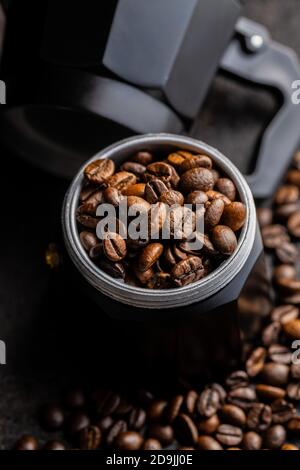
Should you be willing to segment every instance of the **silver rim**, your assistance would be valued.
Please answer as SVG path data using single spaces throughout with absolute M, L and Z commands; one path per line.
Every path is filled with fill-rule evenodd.
M 160 309 L 181 307 L 201 301 L 210 297 L 222 289 L 232 281 L 241 270 L 249 256 L 254 243 L 256 228 L 256 212 L 253 198 L 249 186 L 240 172 L 224 155 L 212 147 L 200 141 L 187 137 L 168 134 L 149 134 L 126 139 L 114 144 L 98 153 L 82 166 L 71 184 L 65 198 L 62 214 L 62 221 L 65 244 L 72 261 L 84 277 L 96 290 L 113 299 L 132 306 L 153 309 Z M 240 236 L 237 248 L 233 255 L 207 277 L 195 283 L 184 287 L 165 290 L 152 290 L 130 286 L 112 278 L 98 268 L 88 256 L 81 244 L 78 234 L 75 214 L 78 203 L 78 199 L 83 178 L 83 169 L 87 163 L 99 158 L 109 158 L 121 160 L 138 150 L 145 148 L 156 148 L 163 146 L 178 147 L 193 151 L 207 153 L 223 171 L 234 181 L 242 201 L 247 206 L 247 219 Z

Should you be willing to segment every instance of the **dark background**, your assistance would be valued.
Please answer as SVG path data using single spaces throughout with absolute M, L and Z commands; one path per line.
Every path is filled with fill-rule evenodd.
M 100 357 L 97 353 L 97 340 L 100 336 L 94 323 L 97 316 L 96 308 L 78 295 L 71 281 L 63 275 L 63 271 L 51 271 L 45 266 L 44 257 L 45 249 L 50 242 L 60 243 L 60 211 L 63 198 L 68 182 L 47 175 L 39 171 L 1 150 L 2 182 L 0 186 L 0 196 L 2 203 L 1 241 L 0 246 L 0 338 L 7 344 L 7 365 L 0 366 L 0 448 L 10 448 L 19 435 L 28 432 L 40 437 L 42 442 L 45 437 L 37 422 L 37 411 L 42 403 L 59 399 L 61 391 L 68 385 L 74 383 L 102 382 L 101 369 L 111 351 Z M 215 81 L 199 120 L 197 136 L 218 147 L 246 170 L 249 156 L 262 127 L 268 120 L 275 106 L 274 98 L 266 92 L 252 90 L 219 77 Z M 249 0 L 245 10 L 245 15 L 264 24 L 269 28 L 274 39 L 292 47 L 300 54 L 300 15 L 299 0 Z

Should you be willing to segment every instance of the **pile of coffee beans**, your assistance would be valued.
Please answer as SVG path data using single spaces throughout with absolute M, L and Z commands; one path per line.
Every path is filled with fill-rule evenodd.
M 77 210 L 77 219 L 81 242 L 84 248 L 98 267 L 113 277 L 124 281 L 133 286 L 159 289 L 183 286 L 199 280 L 206 276 L 235 251 L 240 231 L 246 219 L 246 209 L 243 203 L 239 201 L 237 191 L 233 182 L 215 167 L 211 158 L 206 155 L 197 155 L 184 150 L 179 150 L 168 155 L 155 155 L 147 151 L 141 151 L 133 155 L 116 170 L 115 162 L 109 159 L 102 159 L 91 162 L 84 170 L 84 182 L 80 195 L 80 204 Z M 121 232 L 125 227 L 119 215 L 120 204 L 126 200 L 128 209 L 135 209 L 138 214 L 143 214 L 147 221 L 147 233 L 136 240 L 127 229 L 125 237 Z M 97 210 L 102 204 L 109 204 L 116 210 L 114 231 L 107 227 L 104 235 L 99 236 L 97 227 L 101 219 Z M 203 230 L 198 231 L 200 219 L 202 223 Z M 191 242 L 199 240 L 199 247 Z M 165 237 L 167 225 L 169 236 Z
M 297 411 L 297 406 L 300 401 L 300 354 L 292 347 L 295 340 L 300 340 L 300 319 L 299 315 L 300 293 L 300 280 L 297 276 L 297 264 L 300 256 L 297 241 L 300 236 L 300 175 L 300 153 L 296 153 L 291 170 L 288 172 L 286 181 L 276 193 L 272 207 L 259 208 L 257 212 L 262 231 L 266 251 L 272 262 L 276 302 L 255 344 L 244 344 L 245 369 L 232 371 L 222 383 L 211 383 L 199 389 L 182 388 L 162 394 L 157 394 L 144 390 L 128 394 L 105 389 L 86 390 L 76 388 L 67 392 L 59 405 L 49 405 L 41 411 L 41 423 L 49 433 L 49 442 L 39 443 L 34 436 L 24 435 L 15 445 L 16 449 L 34 450 L 39 448 L 53 450 L 61 450 L 65 448 L 129 450 L 157 450 L 167 448 L 194 450 L 257 450 L 262 449 L 279 450 L 299 450 L 297 443 L 300 439 L 300 415 Z M 51 434 L 59 432 L 62 439 L 50 439 Z

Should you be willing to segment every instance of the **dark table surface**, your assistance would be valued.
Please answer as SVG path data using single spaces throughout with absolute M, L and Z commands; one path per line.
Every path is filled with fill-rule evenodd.
M 37 411 L 41 404 L 58 399 L 62 390 L 69 384 L 80 382 L 101 381 L 101 366 L 107 357 L 97 355 L 97 343 L 98 333 L 93 323 L 97 314 L 94 307 L 83 298 L 74 295 L 74 289 L 70 282 L 58 272 L 50 272 L 44 262 L 44 253 L 49 242 L 60 242 L 60 213 L 62 201 L 68 182 L 52 177 L 30 167 L 25 163 L 1 151 L 2 179 L 0 190 L 2 205 L 2 223 L 0 251 L 0 338 L 7 344 L 7 364 L 0 366 L 1 381 L 0 392 L 0 448 L 9 448 L 20 434 L 30 432 L 42 439 L 46 438 L 37 422 Z M 217 77 L 199 120 L 197 135 L 232 157 L 242 169 L 247 170 L 247 159 L 263 125 L 268 119 L 274 108 L 274 100 L 267 92 L 253 91 L 240 85 L 230 83 L 227 79 Z M 250 0 L 245 10 L 245 15 L 266 25 L 275 39 L 294 48 L 300 54 L 300 9 L 298 0 Z

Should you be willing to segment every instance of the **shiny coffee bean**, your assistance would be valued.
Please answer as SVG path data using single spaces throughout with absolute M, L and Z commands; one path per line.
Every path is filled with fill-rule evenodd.
M 300 384 L 298 383 L 290 383 L 287 387 L 287 395 L 290 400 L 295 401 L 299 401 L 300 399 Z
M 186 171 L 191 170 L 195 168 L 204 168 L 211 169 L 212 167 L 212 162 L 211 158 L 205 155 L 193 155 L 184 159 L 184 160 L 181 165 L 180 164 L 179 170 L 181 173 L 185 173 Z
M 202 279 L 205 273 L 203 265 L 201 259 L 195 256 L 189 256 L 188 258 L 181 261 L 174 266 L 171 271 L 171 275 L 176 286 L 184 286 L 196 281 Z
M 178 205 L 182 206 L 184 203 L 184 198 L 182 194 L 182 193 L 179 192 L 174 190 L 169 190 L 167 191 L 166 191 L 159 197 L 159 201 L 170 206 L 174 205 Z
M 221 423 L 219 418 L 217 414 L 215 414 L 210 417 L 200 421 L 197 426 L 198 428 L 199 434 L 209 435 L 214 433 Z M 228 405 L 223 405 L 226 406 Z
M 209 231 L 210 230 L 217 225 L 218 225 L 221 219 L 225 207 L 224 203 L 221 199 L 217 199 L 213 201 L 208 203 L 204 217 L 204 222 L 205 230 Z
M 299 254 L 297 249 L 292 243 L 288 242 L 283 242 L 281 245 L 276 248 L 276 255 L 279 261 L 283 263 L 290 264 L 295 264 L 299 258 Z
M 137 180 L 135 175 L 132 173 L 124 171 L 119 171 L 111 176 L 108 180 L 108 182 L 109 186 L 116 189 L 121 192 L 127 188 L 129 186 L 136 184 Z
M 244 204 L 240 202 L 231 202 L 231 204 L 225 206 L 222 218 L 222 223 L 230 228 L 235 232 L 239 230 L 244 224 L 246 219 L 246 208 Z
M 195 211 L 196 205 L 203 205 L 208 201 L 208 197 L 206 193 L 202 191 L 194 191 L 190 193 L 189 193 L 186 198 L 186 203 L 192 205 Z
M 216 189 L 227 197 L 232 201 L 234 201 L 236 197 L 236 189 L 234 183 L 228 178 L 219 178 L 216 184 Z
M 163 417 L 167 406 L 169 404 L 164 400 L 153 400 L 150 404 L 147 410 L 147 419 L 152 422 L 152 421 L 156 422 L 162 420 Z
M 106 436 L 106 443 L 109 447 L 110 446 L 114 445 L 115 440 L 118 435 L 122 433 L 127 431 L 127 425 L 126 421 L 122 420 L 118 420 L 112 425 L 108 432 Z
M 101 429 L 96 426 L 87 426 L 86 428 L 82 429 L 79 433 L 79 448 L 83 450 L 93 450 L 97 449 L 100 445 L 101 441 Z
M 151 180 L 154 178 L 158 178 L 162 180 L 162 181 L 166 183 L 171 181 L 172 175 L 173 174 L 172 170 L 172 166 L 167 163 L 163 162 L 154 162 L 147 166 L 147 170 L 145 174 L 145 176 L 147 180 Z
M 298 209 L 297 211 L 290 215 L 289 219 L 288 217 L 287 225 L 289 232 L 293 237 L 299 238 L 300 236 L 300 212 Z
M 257 216 L 259 224 L 261 228 L 268 226 L 272 224 L 273 217 L 273 213 L 271 209 L 269 208 L 263 207 L 265 208 L 257 208 Z
M 141 178 L 143 174 L 144 174 L 146 170 L 146 166 L 145 166 L 141 164 L 140 163 L 127 161 L 128 162 L 123 163 L 120 168 L 121 170 L 126 172 L 133 173 L 137 178 Z
M 275 386 L 283 386 L 287 384 L 289 375 L 289 368 L 287 365 L 283 364 L 270 362 L 270 363 L 265 364 L 262 370 L 261 376 L 264 382 L 265 383 L 269 385 Z
M 103 191 L 103 195 L 105 202 L 114 206 L 114 207 L 118 207 L 122 199 L 122 197 L 118 189 L 114 187 L 108 187 Z M 127 187 L 131 188 L 133 185 Z
M 237 240 L 235 235 L 233 231 L 228 226 L 222 225 L 218 225 L 213 228 L 212 233 L 212 240 L 213 244 L 219 252 L 225 255 L 230 255 L 234 252 L 237 247 Z
M 151 438 L 149 438 L 145 440 L 142 446 L 142 450 L 161 450 L 162 447 L 160 443 L 157 439 Z
M 274 322 L 279 322 L 283 325 L 285 323 L 289 322 L 298 318 L 299 314 L 299 309 L 296 307 L 292 305 L 283 305 L 277 307 L 273 309 L 271 313 L 271 317 Z
M 257 384 L 256 387 L 256 391 L 259 397 L 262 399 L 270 401 L 274 401 L 275 400 L 284 398 L 286 393 L 285 390 L 279 387 L 272 386 L 264 384 Z
M 279 344 L 274 344 L 270 346 L 268 351 L 268 355 L 271 360 L 276 363 L 289 365 L 291 363 L 292 357 L 290 350 L 286 347 Z
M 140 430 L 144 425 L 146 420 L 146 413 L 144 409 L 137 407 L 138 408 L 133 408 L 129 415 L 128 421 L 128 425 L 130 429 L 136 430 Z
M 231 424 L 235 426 L 243 428 L 246 423 L 247 418 L 245 412 L 240 408 L 234 405 L 230 404 L 224 404 L 220 412 L 222 420 L 222 423 Z
M 231 373 L 226 379 L 226 385 L 229 390 L 233 390 L 237 388 L 241 388 L 246 387 L 249 385 L 249 378 L 246 372 L 242 370 L 238 370 Z
M 249 376 L 250 377 L 254 377 L 260 373 L 264 366 L 266 357 L 266 349 L 262 347 L 257 347 L 251 354 L 246 363 L 246 369 Z
M 299 340 L 300 338 L 300 319 L 298 318 L 293 320 L 292 320 L 283 324 L 283 329 L 286 335 L 290 338 L 294 340 Z
M 245 410 L 246 409 L 252 406 L 253 402 L 255 402 L 257 397 L 256 396 L 255 390 L 247 386 L 242 386 L 244 387 L 235 388 L 230 391 L 228 395 L 228 402 L 239 407 Z
M 228 446 L 236 446 L 240 444 L 243 438 L 243 434 L 242 430 L 238 427 L 227 424 L 221 424 L 217 430 L 216 435 L 217 440 L 223 445 Z
M 45 429 L 50 430 L 57 430 L 61 428 L 64 422 L 64 414 L 63 410 L 60 406 L 56 405 L 49 405 L 42 410 L 41 417 L 41 422 Z
M 277 449 L 281 447 L 285 441 L 286 437 L 286 431 L 284 427 L 280 425 L 275 425 L 271 427 L 266 431 L 266 432 L 264 441 L 267 448 L 272 449 Z
M 290 241 L 290 239 L 287 233 L 286 229 L 283 225 L 275 224 L 274 225 L 270 225 L 266 226 L 263 227 L 261 232 L 262 234 L 263 241 L 265 248 L 272 249 L 274 249 L 281 245 L 283 242 Z
M 142 250 L 142 251 L 139 257 L 138 264 L 138 269 L 142 272 L 144 272 L 151 268 L 156 262 L 160 257 L 163 252 L 163 245 L 159 243 L 152 243 L 148 245 Z
M 189 414 L 191 415 L 194 413 L 196 405 L 198 398 L 198 394 L 194 389 L 187 391 L 184 397 L 183 406 L 184 410 Z
M 125 277 L 125 271 L 124 266 L 120 263 L 114 263 L 108 260 L 103 259 L 97 262 L 100 269 L 101 269 L 112 277 L 118 279 L 124 279 Z
M 262 446 L 262 437 L 257 433 L 253 431 L 248 431 L 250 432 L 245 433 L 243 437 L 242 444 L 243 449 L 246 450 L 260 450 Z
M 173 427 L 169 425 L 157 424 L 153 424 L 149 427 L 148 436 L 149 438 L 153 438 L 158 440 L 160 442 L 165 446 L 171 445 L 174 440 L 174 432 Z
M 197 443 L 198 437 L 198 430 L 193 420 L 187 415 L 181 412 L 176 418 L 175 424 L 176 439 L 183 445 L 192 445 Z
M 146 166 L 152 162 L 153 160 L 153 154 L 147 151 L 140 151 L 130 157 L 131 162 L 132 161 L 140 164 Z
M 283 399 L 279 399 L 274 401 L 271 405 L 272 413 L 272 419 L 274 424 L 283 424 L 289 422 L 296 414 L 296 410 L 292 403 L 290 403 Z
M 269 346 L 274 343 L 278 343 L 279 335 L 281 331 L 281 324 L 279 321 L 275 321 L 271 323 L 263 330 L 262 335 L 262 341 L 264 345 L 265 346 Z
M 96 424 L 97 426 L 103 434 L 107 432 L 112 426 L 114 421 L 113 420 L 111 416 L 105 416 L 97 421 Z
M 169 423 L 173 423 L 180 411 L 183 404 L 184 399 L 183 395 L 177 395 L 171 400 L 166 409 L 165 416 L 166 421 Z
M 112 176 L 115 170 L 115 165 L 113 161 L 108 159 L 100 159 L 92 162 L 85 168 L 84 173 L 85 178 L 91 183 L 100 185 L 104 183 L 108 178 Z
M 181 190 L 185 193 L 189 193 L 196 190 L 204 191 L 205 192 L 213 189 L 214 184 L 214 180 L 213 175 L 211 171 L 205 168 L 194 168 L 183 173 L 180 179 L 180 186 Z
M 126 431 L 128 432 L 123 432 L 119 433 L 115 440 L 115 444 L 117 449 L 120 450 L 133 451 L 138 450 L 140 449 L 142 445 L 144 440 L 142 436 L 138 432 L 132 431 Z
M 118 262 L 122 260 L 126 255 L 127 253 L 127 249 L 125 240 L 118 234 L 116 233 L 108 232 L 105 237 L 103 241 L 103 249 L 104 253 L 109 260 L 113 262 Z
M 300 195 L 298 186 L 292 185 L 282 185 L 277 191 L 274 198 L 275 203 L 279 205 L 284 204 L 292 203 L 297 201 L 298 200 Z
M 275 280 L 282 278 L 290 279 L 294 279 L 295 278 L 297 274 L 296 269 L 294 265 L 286 264 L 279 264 L 273 271 L 273 276 Z
M 297 445 L 291 444 L 285 443 L 287 444 L 283 444 L 280 450 L 284 450 L 287 451 L 292 450 L 296 451 L 294 450 L 299 450 L 299 447 L 295 446 Z
M 252 406 L 249 410 L 247 417 L 247 427 L 251 430 L 261 432 L 266 430 L 270 425 L 272 421 L 272 411 L 270 406 L 261 403 L 257 403 L 252 405 Z
M 31 450 L 37 450 L 38 448 L 38 443 L 37 439 L 33 436 L 28 435 L 24 435 L 17 441 L 14 447 L 14 450 L 22 451 Z
M 197 449 L 202 450 L 206 450 L 208 451 L 213 450 L 211 451 L 223 450 L 223 448 L 219 442 L 217 440 L 210 436 L 202 435 L 203 436 L 199 436 L 197 440 Z

